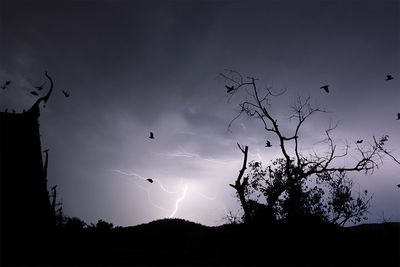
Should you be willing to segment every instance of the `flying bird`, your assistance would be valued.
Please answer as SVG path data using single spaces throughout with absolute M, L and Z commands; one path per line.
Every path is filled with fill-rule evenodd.
M 267 140 L 266 143 L 265 147 L 271 147 L 272 146 L 269 140 Z
M 227 93 L 229 93 L 233 91 L 234 89 L 234 88 L 232 85 L 231 87 L 226 85 L 225 86 L 227 89 Z
M 356 143 L 357 144 L 361 144 L 363 142 L 362 138 L 361 140 L 357 140 Z
M 42 85 L 34 87 L 39 90 L 39 91 L 43 89 L 43 85 L 44 86 L 46 82 L 44 83 Z
M 154 139 L 154 133 L 152 132 L 150 132 L 150 136 L 149 137 L 150 139 Z
M 391 75 L 386 75 L 387 79 L 386 77 L 386 81 L 388 81 L 393 79 L 395 78 Z
M 29 92 L 33 95 L 38 96 L 38 93 L 35 91 L 34 91 Z
M 12 82 L 10 81 L 6 81 L 3 86 L 0 87 L 3 89 L 3 90 L 7 88 L 6 87 Z
M 324 89 L 326 93 L 329 93 L 329 88 L 328 90 L 329 85 L 323 85 L 325 86 L 321 86 L 320 89 Z
M 400 120 L 400 113 L 397 113 L 397 120 Z
M 147 182 L 153 183 L 153 180 L 149 178 L 145 180 L 149 181 Z
M 67 91 L 62 90 L 62 92 L 67 99 L 70 95 Z

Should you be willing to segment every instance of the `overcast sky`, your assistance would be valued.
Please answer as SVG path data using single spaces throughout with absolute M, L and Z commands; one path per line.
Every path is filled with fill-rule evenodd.
M 285 128 L 291 105 L 297 96 L 310 97 L 312 102 L 330 112 L 312 117 L 305 125 L 301 134 L 303 151 L 310 151 L 321 139 L 330 122 L 340 122 L 334 134 L 339 146 L 346 140 L 351 143 L 358 139 L 371 140 L 372 136 L 390 135 L 388 146 L 400 158 L 400 121 L 395 120 L 400 108 L 400 1 L 110 1 L 16 1 L 0 0 L 0 84 L 9 79 L 13 83 L 5 90 L 0 90 L 0 110 L 28 109 L 36 99 L 28 93 L 46 80 L 43 72 L 48 71 L 55 81 L 55 90 L 46 107 L 41 110 L 40 125 L 42 149 L 49 149 L 48 187 L 57 185 L 66 215 L 79 217 L 89 223 L 102 219 L 122 226 L 133 225 L 171 216 L 183 218 L 209 225 L 223 224 L 226 211 L 236 212 L 241 209 L 229 184 L 235 180 L 242 163 L 242 155 L 235 143 L 249 145 L 250 160 L 261 160 L 266 164 L 280 155 L 274 139 L 265 133 L 257 121 L 238 119 L 228 132 L 228 123 L 235 116 L 240 95 L 228 101 L 224 80 L 217 75 L 227 67 L 258 78 L 260 87 L 271 86 L 275 89 L 287 89 L 287 93 L 272 103 L 271 111 Z M 372 175 L 352 174 L 356 191 L 367 189 L 374 194 L 368 222 L 382 222 L 383 214 L 387 220 L 400 221 L 400 190 L 396 186 L 400 181 L 400 166 L 387 159 L 384 165 Z M 274 144 L 269 150 L 263 146 L 267 137 Z M 330 93 L 326 94 L 319 87 L 329 83 Z M 385 81 L 387 73 L 393 75 L 395 80 Z M 63 97 L 62 90 L 70 91 L 70 98 Z M 155 133 L 155 140 L 148 139 L 150 130 Z M 147 177 L 155 180 L 153 184 L 146 182 Z

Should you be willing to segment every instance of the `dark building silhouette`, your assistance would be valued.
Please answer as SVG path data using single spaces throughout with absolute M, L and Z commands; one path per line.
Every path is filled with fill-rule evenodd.
M 52 91 L 53 85 L 51 78 L 46 74 L 51 82 L 51 87 L 47 95 L 38 99 L 28 111 L 21 113 L 12 113 L 0 112 L 0 217 L 0 239 L 1 259 L 3 263 L 5 258 L 7 262 L 13 262 L 16 254 L 23 258 L 25 256 L 22 252 L 30 250 L 44 243 L 48 232 L 52 227 L 53 221 L 47 188 L 47 179 L 43 164 L 39 128 L 40 104 L 43 100 L 46 103 Z

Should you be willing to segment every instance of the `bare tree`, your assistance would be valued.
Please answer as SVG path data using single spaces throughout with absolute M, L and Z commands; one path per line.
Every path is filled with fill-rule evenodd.
M 245 91 L 244 100 L 239 103 L 239 112 L 230 123 L 229 128 L 236 119 L 242 116 L 258 120 L 261 124 L 266 133 L 266 137 L 277 139 L 281 154 L 281 158 L 278 164 L 282 168 L 278 170 L 270 170 L 268 179 L 275 180 L 264 187 L 260 187 L 260 184 L 249 182 L 252 176 L 247 176 L 242 179 L 246 166 L 243 166 L 236 181 L 235 185 L 230 185 L 236 190 L 245 214 L 245 221 L 251 220 L 251 213 L 244 197 L 245 186 L 251 186 L 262 191 L 265 198 L 267 210 L 276 211 L 277 204 L 285 194 L 288 208 L 291 197 L 297 196 L 296 201 L 316 197 L 315 193 L 308 192 L 306 197 L 304 193 L 305 183 L 314 177 L 320 183 L 325 182 L 338 192 L 331 192 L 338 197 L 341 189 L 347 192 L 340 197 L 347 199 L 342 204 L 347 205 L 348 209 L 336 208 L 332 210 L 333 222 L 343 224 L 353 217 L 362 214 L 368 207 L 369 200 L 362 198 L 353 199 L 350 194 L 352 184 L 344 178 L 346 173 L 363 171 L 367 174 L 371 173 L 383 163 L 383 156 L 388 153 L 382 147 L 388 139 L 386 135 L 372 144 L 358 143 L 354 145 L 345 144 L 340 152 L 331 135 L 336 126 L 331 126 L 325 130 L 325 137 L 324 142 L 327 146 L 326 151 L 304 155 L 300 149 L 300 131 L 306 120 L 316 113 L 324 113 L 325 111 L 310 104 L 310 98 L 303 98 L 299 97 L 291 108 L 290 120 L 295 119 L 295 124 L 291 133 L 287 134 L 282 131 L 271 106 L 273 98 L 283 95 L 286 91 L 274 92 L 269 88 L 260 89 L 257 83 L 258 79 L 251 77 L 244 78 L 239 72 L 232 70 L 226 70 L 219 75 L 228 83 L 231 89 L 228 93 L 231 98 L 240 91 Z M 338 159 L 349 159 L 352 158 L 347 165 L 343 163 L 338 163 Z M 245 156 L 244 165 L 247 160 L 247 145 L 245 150 L 239 146 Z M 331 200 L 330 205 L 340 205 L 337 198 L 335 203 Z M 260 177 L 265 180 L 266 170 Z M 358 206 L 352 202 L 358 201 Z M 333 181 L 341 181 L 335 184 Z
M 248 186 L 248 177 L 244 178 L 243 177 L 244 174 L 246 170 L 248 154 L 248 146 L 243 147 L 238 144 L 237 144 L 239 148 L 243 154 L 243 163 L 242 168 L 239 172 L 239 174 L 235 182 L 235 184 L 230 184 L 230 186 L 234 188 L 236 191 L 244 212 L 244 220 L 248 223 L 251 219 L 251 217 L 246 198 L 245 193 L 245 191 Z

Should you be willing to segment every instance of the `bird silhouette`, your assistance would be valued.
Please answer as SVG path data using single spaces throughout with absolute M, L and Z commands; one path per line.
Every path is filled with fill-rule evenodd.
M 323 85 L 325 86 L 321 86 L 320 89 L 324 89 L 326 93 L 329 93 L 329 88 L 328 90 L 329 85 Z
M 34 91 L 29 92 L 33 95 L 38 96 L 38 93 L 35 91 Z
M 10 81 L 6 81 L 3 86 L 0 87 L 3 89 L 3 90 L 7 88 L 6 87 L 12 82 Z
M 357 140 L 356 143 L 357 144 L 361 144 L 363 142 L 362 138 L 361 140 Z
M 392 80 L 395 78 L 391 75 L 386 75 L 387 79 L 386 77 L 386 81 Z
M 43 89 L 43 85 L 44 86 L 46 82 L 44 83 L 42 85 L 34 87 L 39 90 L 39 91 Z
M 150 136 L 149 137 L 150 139 L 154 139 L 154 133 L 152 132 L 150 132 Z
M 225 86 L 227 89 L 227 93 L 229 93 L 233 91 L 234 89 L 234 88 L 232 85 L 231 87 L 226 85 Z
M 400 188 L 400 184 L 399 184 L 396 186 Z
M 153 183 L 153 180 L 149 178 L 145 180 L 149 181 L 147 182 Z
M 267 140 L 266 143 L 265 147 L 271 147 L 272 146 L 269 140 Z
M 62 92 L 67 99 L 70 95 L 68 92 L 63 90 Z
M 397 120 L 400 120 L 400 113 L 397 113 Z

